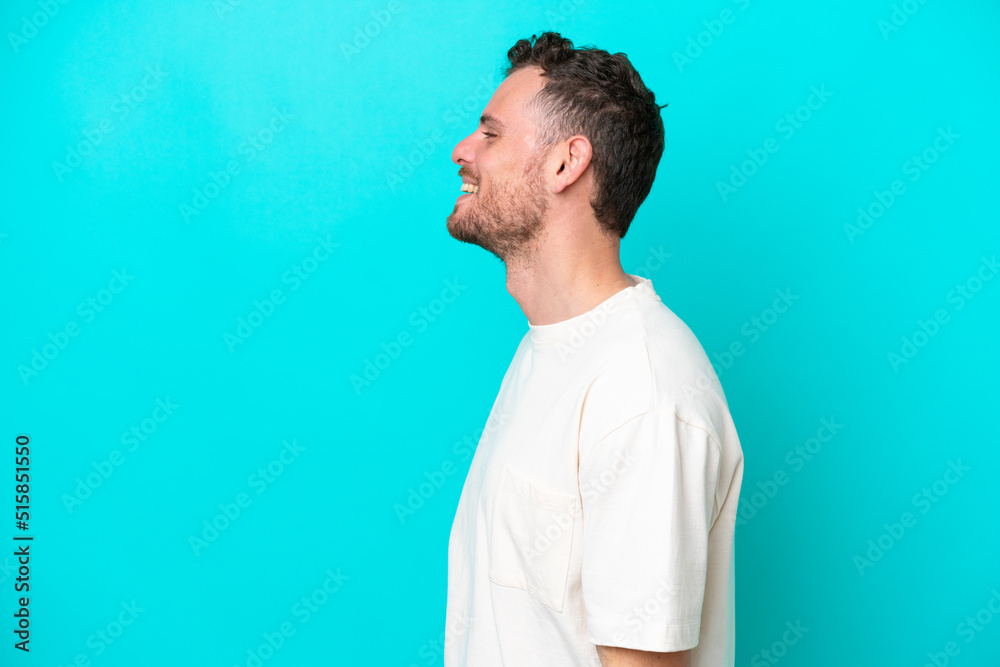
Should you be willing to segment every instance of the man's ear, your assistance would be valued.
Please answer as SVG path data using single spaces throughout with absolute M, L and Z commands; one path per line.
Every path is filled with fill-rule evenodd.
M 558 193 L 579 180 L 590 164 L 592 156 L 592 145 L 584 135 L 573 135 L 560 144 L 557 154 L 560 159 L 553 183 L 553 193 Z

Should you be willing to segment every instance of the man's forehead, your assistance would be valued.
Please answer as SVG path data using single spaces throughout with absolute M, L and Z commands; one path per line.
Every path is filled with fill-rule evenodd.
M 498 87 L 483 111 L 480 122 L 487 126 L 491 125 L 501 130 L 508 130 L 513 127 L 521 125 L 521 121 L 527 115 L 526 104 L 544 84 L 544 79 L 541 75 L 541 69 L 537 67 L 525 67 L 510 74 Z

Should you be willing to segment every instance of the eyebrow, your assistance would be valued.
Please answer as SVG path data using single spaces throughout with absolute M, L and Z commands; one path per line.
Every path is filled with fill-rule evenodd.
M 505 132 L 507 131 L 507 126 L 494 116 L 487 114 L 483 114 L 480 119 L 480 123 L 486 125 L 491 126 Z

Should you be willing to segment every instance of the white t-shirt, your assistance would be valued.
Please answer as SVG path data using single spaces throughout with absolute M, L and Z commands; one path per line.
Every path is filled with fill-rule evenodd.
M 659 299 L 650 280 L 631 275 L 639 283 L 617 293 L 589 312 L 551 325 L 529 326 L 503 379 L 467 475 L 450 534 L 444 664 L 448 667 L 601 667 L 595 644 L 665 652 L 693 649 L 692 667 L 733 667 L 735 628 L 734 526 L 743 470 L 742 451 L 723 390 L 702 346 L 688 327 Z

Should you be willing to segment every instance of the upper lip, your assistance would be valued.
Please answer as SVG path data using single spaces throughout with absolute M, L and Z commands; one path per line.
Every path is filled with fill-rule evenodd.
M 476 185 L 476 183 L 470 179 L 466 177 L 462 177 L 462 182 L 474 185 Z

